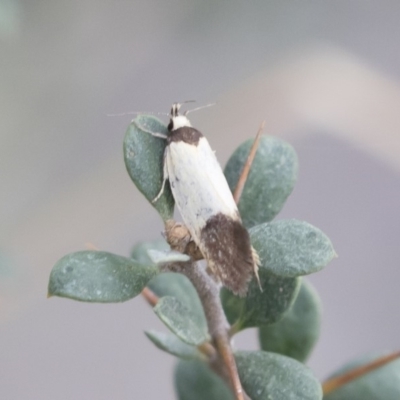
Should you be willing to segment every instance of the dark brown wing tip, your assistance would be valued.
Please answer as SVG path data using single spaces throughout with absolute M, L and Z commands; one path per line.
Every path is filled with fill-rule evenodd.
M 249 283 L 254 276 L 258 277 L 258 258 L 257 254 L 251 245 L 248 232 L 239 220 L 220 213 L 208 219 L 206 224 L 201 233 L 201 249 L 206 259 L 211 270 L 218 277 L 222 284 L 235 294 L 242 297 L 247 295 Z
M 249 268 L 243 269 L 241 274 L 236 276 L 233 273 L 233 279 L 230 277 L 225 277 L 225 279 L 221 279 L 222 284 L 236 295 L 242 297 L 246 297 L 249 287 L 251 281 L 255 277 L 260 286 L 260 283 L 257 272 L 258 268 L 257 263 L 256 265 L 253 260 L 251 271 Z

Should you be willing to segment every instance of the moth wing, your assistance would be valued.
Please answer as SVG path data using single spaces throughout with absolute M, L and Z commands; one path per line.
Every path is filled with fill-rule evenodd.
M 206 260 L 209 268 L 222 283 L 236 294 L 246 295 L 248 284 L 257 268 L 256 262 L 248 233 L 241 222 L 237 207 L 222 170 L 207 140 L 203 136 L 196 146 L 183 142 L 171 142 L 166 149 L 165 161 L 172 192 L 177 206 L 187 227 Z
M 172 142 L 166 147 L 165 160 L 168 177 L 177 207 L 196 244 L 199 245 L 201 229 L 205 226 L 207 220 L 215 214 L 222 213 L 234 217 L 239 218 L 237 208 L 231 192 L 221 168 L 213 152 L 206 139 L 202 137 L 197 145 L 188 144 L 182 141 L 178 142 Z

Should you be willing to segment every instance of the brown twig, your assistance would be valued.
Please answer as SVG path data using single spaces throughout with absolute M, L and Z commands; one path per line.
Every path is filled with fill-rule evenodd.
M 227 380 L 235 396 L 235 400 L 246 400 L 241 384 L 230 342 L 228 334 L 229 325 L 226 319 L 220 299 L 218 286 L 202 267 L 193 262 L 188 262 L 173 265 L 173 271 L 180 272 L 186 276 L 192 283 L 198 294 L 204 310 L 210 335 L 217 351 L 217 356 L 215 360 L 211 360 L 212 366 L 223 378 Z
M 153 307 L 158 303 L 159 298 L 152 290 L 147 287 L 145 287 L 142 291 L 141 293 L 142 295 L 149 304 Z
M 245 400 L 245 395 L 242 387 L 237 369 L 236 362 L 233 354 L 228 335 L 226 333 L 221 335 L 215 335 L 214 340 L 217 350 L 223 362 L 226 367 L 228 377 L 236 398 L 238 400 Z
M 350 371 L 348 371 L 341 375 L 327 380 L 322 384 L 322 387 L 324 396 L 330 393 L 349 382 L 358 378 L 378 368 L 383 366 L 392 361 L 400 357 L 400 351 L 379 358 L 365 365 L 355 368 Z
M 260 126 L 252 146 L 245 164 L 244 165 L 240 176 L 234 191 L 233 197 L 237 205 L 238 204 L 241 196 L 251 168 L 253 162 L 259 145 L 261 134 L 265 126 L 265 121 L 263 121 Z

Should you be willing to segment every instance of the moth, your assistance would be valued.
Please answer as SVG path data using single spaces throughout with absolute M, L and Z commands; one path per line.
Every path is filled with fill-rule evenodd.
M 153 202 L 157 201 L 163 192 L 167 179 L 169 181 L 174 200 L 184 222 L 190 233 L 192 238 L 202 253 L 213 276 L 234 293 L 243 296 L 247 293 L 249 282 L 254 275 L 258 279 L 258 267 L 259 261 L 257 253 L 251 245 L 249 234 L 243 224 L 236 204 L 225 177 L 216 157 L 207 140 L 200 131 L 192 127 L 186 115 L 178 113 L 182 104 L 174 103 L 171 109 L 168 128 L 169 134 L 165 138 L 167 142 L 164 155 L 163 170 L 163 183 L 159 193 Z M 155 134 L 160 137 L 163 135 Z

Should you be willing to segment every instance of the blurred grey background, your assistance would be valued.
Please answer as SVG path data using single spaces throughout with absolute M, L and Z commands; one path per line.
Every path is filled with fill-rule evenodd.
M 173 358 L 155 348 L 142 333 L 145 328 L 165 329 L 142 298 L 115 305 L 86 304 L 56 298 L 46 299 L 48 275 L 55 262 L 68 252 L 84 249 L 87 243 L 125 256 L 135 242 L 159 237 L 163 226 L 157 214 L 133 186 L 125 170 L 122 155 L 122 140 L 131 116 L 110 118 L 107 114 L 128 111 L 168 111 L 172 102 L 195 98 L 199 105 L 217 101 L 217 106 L 192 114 L 192 123 L 205 133 L 223 165 L 239 143 L 255 134 L 261 121 L 266 119 L 266 132 L 288 140 L 299 153 L 300 171 L 298 183 L 279 218 L 297 218 L 315 224 L 331 238 L 339 256 L 326 269 L 310 278 L 320 293 L 324 306 L 322 337 L 309 363 L 318 377 L 323 378 L 346 361 L 365 352 L 400 348 L 399 300 L 400 176 L 400 1 L 266 1 L 154 0 L 120 1 L 100 0 L 44 1 L 0 0 L 0 201 L 0 398 L 9 400 L 32 399 L 174 399 L 172 379 Z M 257 345 L 254 331 L 242 333 L 235 342 L 239 348 L 254 349 Z

